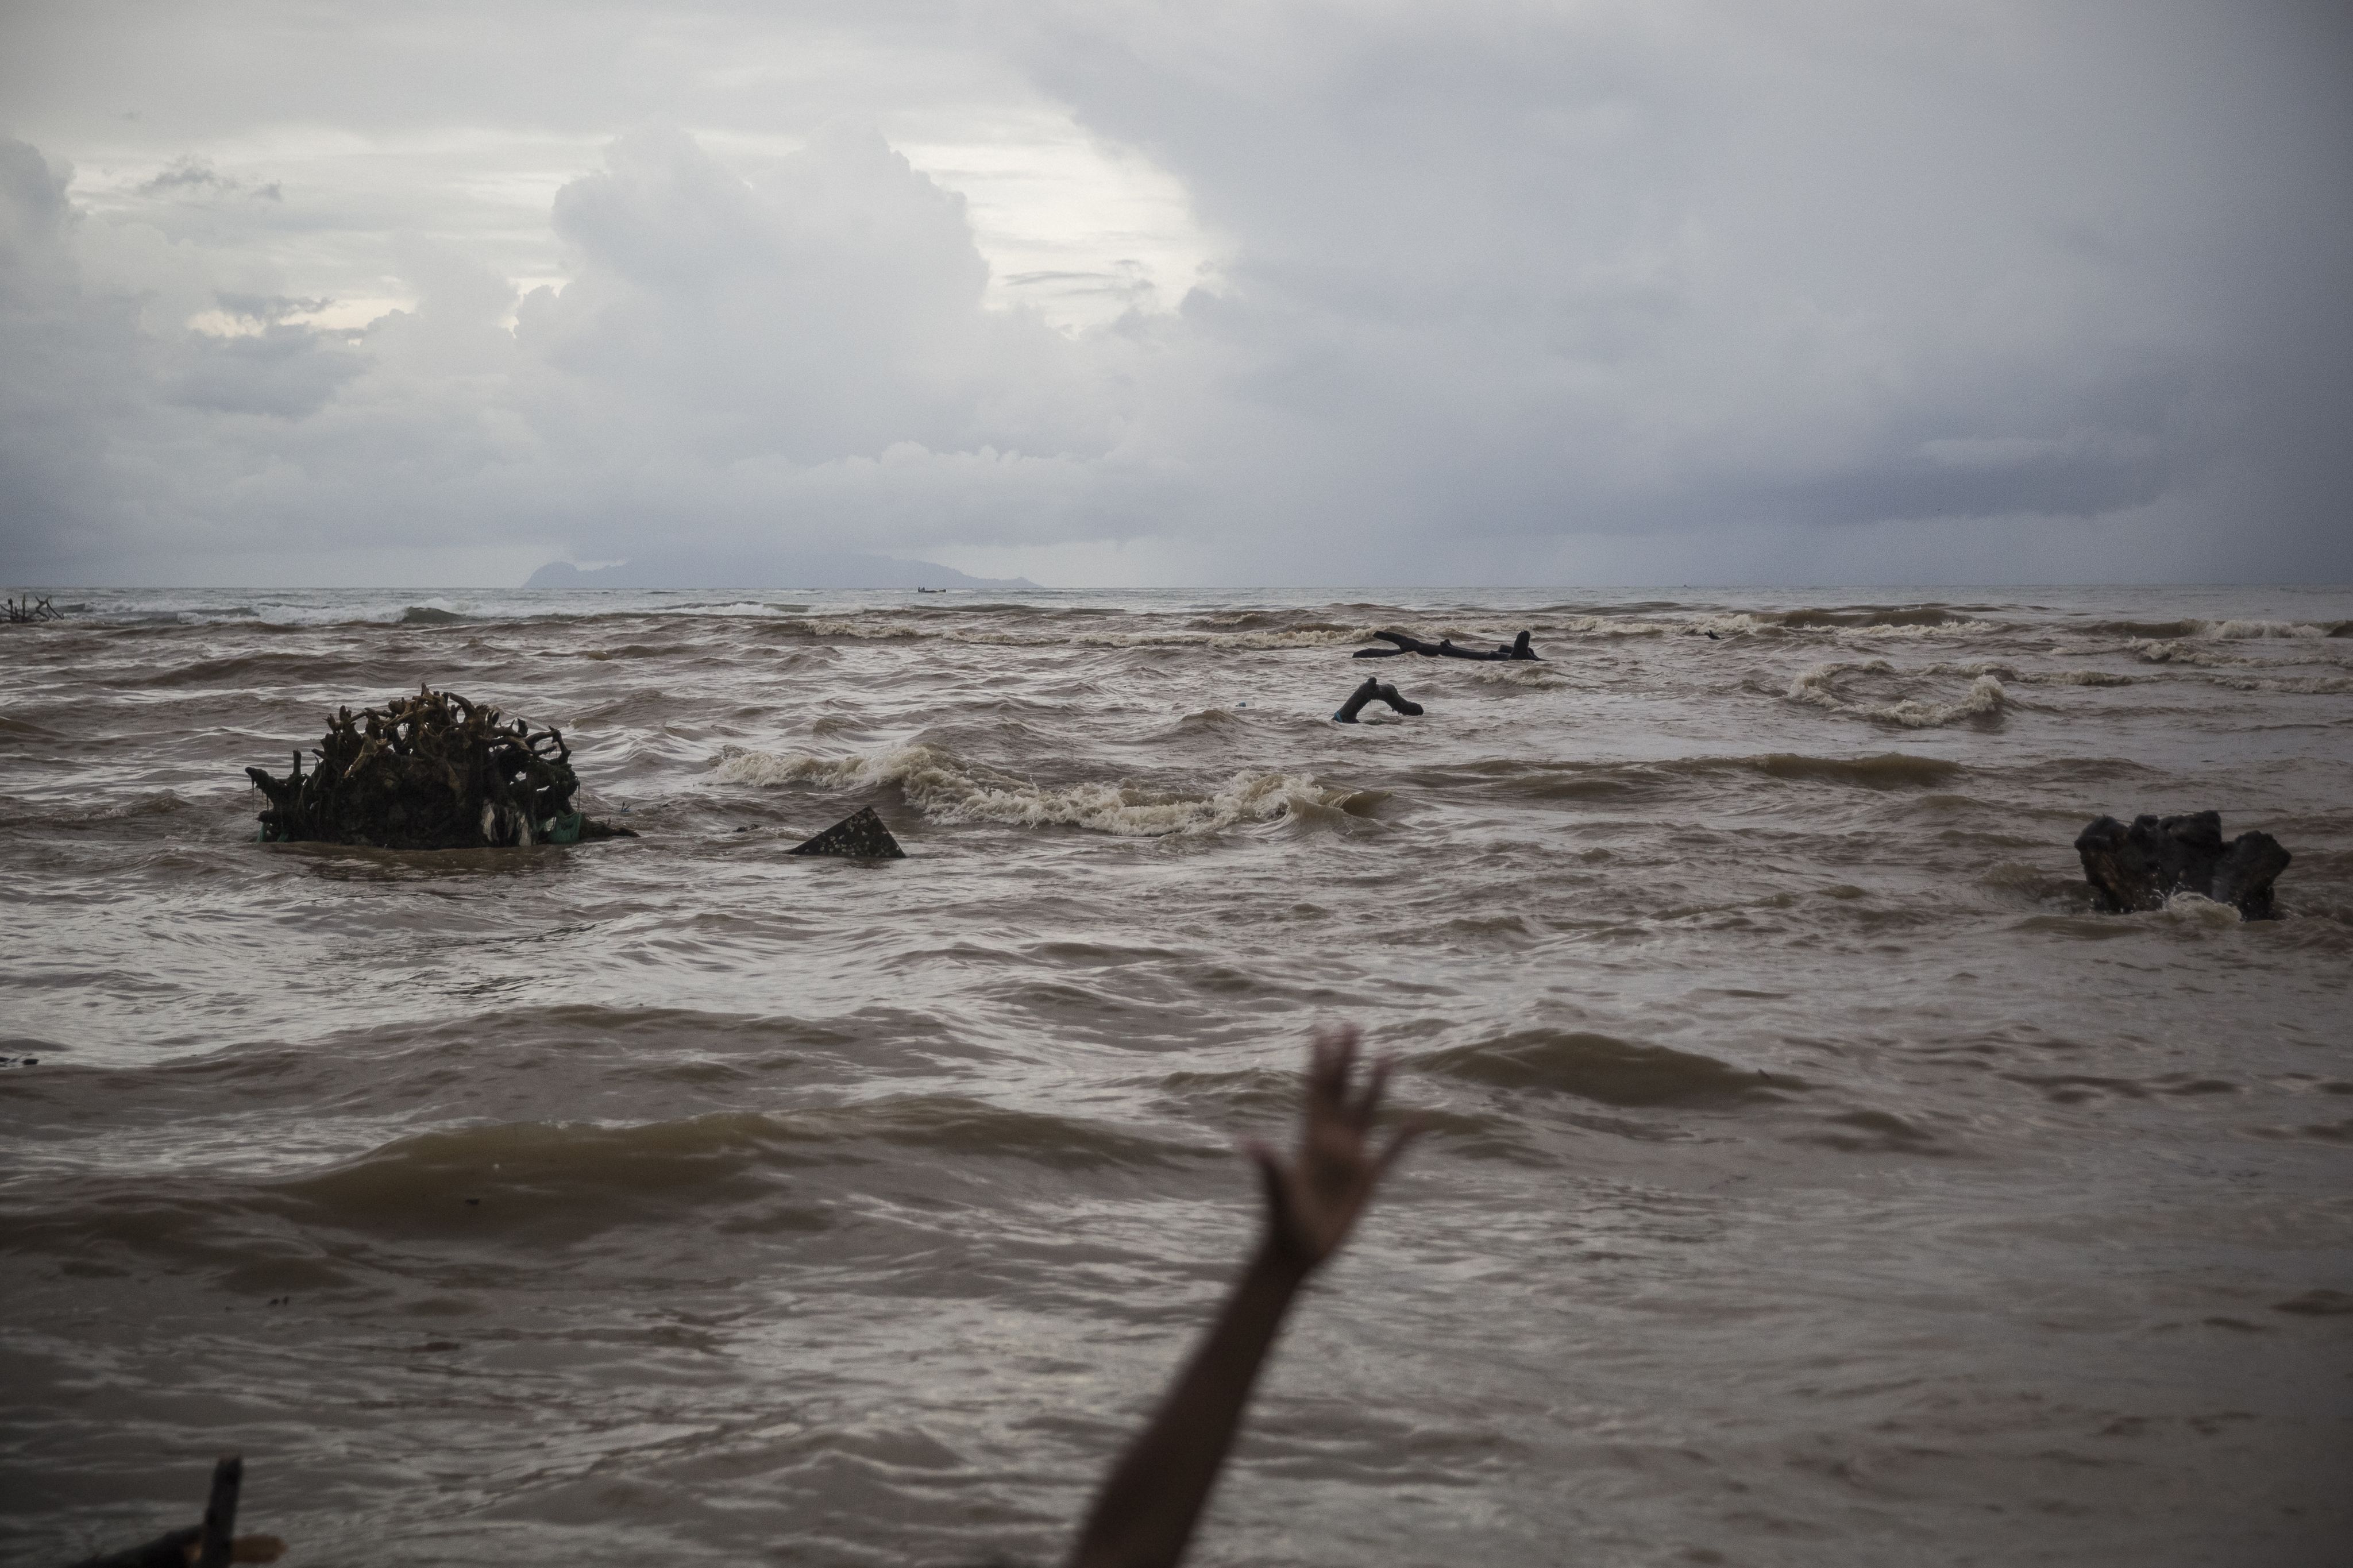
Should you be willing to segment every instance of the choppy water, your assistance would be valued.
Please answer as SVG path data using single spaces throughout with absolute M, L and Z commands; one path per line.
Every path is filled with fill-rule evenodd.
M 760 597 L 80 593 L 68 626 L 0 628 L 0 881 L 7 927 L 1 1072 L 0 1555 L 53 1562 L 192 1517 L 212 1454 L 248 1455 L 247 1523 L 291 1539 L 295 1563 L 1045 1563 L 1217 1295 L 1252 1221 L 1234 1139 L 1280 1128 L 1310 1021 L 1356 1019 L 1438 1125 L 1292 1326 L 1197 1553 L 1229 1563 L 2341 1563 L 2353 1532 L 2353 593 L 2112 590 L 1948 595 L 1211 595 Z M 257 845 L 242 770 L 316 741 L 328 707 L 379 701 L 427 680 L 565 727 L 595 805 L 645 833 L 620 845 L 430 855 Z M 2211 808 L 2293 850 L 2274 924 L 2190 905 L 2129 918 L 2092 912 L 2069 844 L 2092 815 Z M 1489 642 L 1533 627 L 1542 666 L 1348 658 L 1376 626 Z M 871 802 L 913 857 L 881 868 L 785 858 L 789 843 Z M 1427 717 L 1345 728 L 1326 717 L 1367 669 L 1398 680 Z

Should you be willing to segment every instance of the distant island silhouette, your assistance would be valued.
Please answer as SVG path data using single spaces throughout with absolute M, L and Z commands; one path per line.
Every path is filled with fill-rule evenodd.
M 568 562 L 554 562 L 533 572 L 523 585 L 526 590 L 766 591 L 780 589 L 923 589 L 1037 590 L 1041 586 L 1025 578 L 986 579 L 933 563 L 865 554 L 830 553 L 786 556 L 720 556 L 666 554 L 585 570 Z

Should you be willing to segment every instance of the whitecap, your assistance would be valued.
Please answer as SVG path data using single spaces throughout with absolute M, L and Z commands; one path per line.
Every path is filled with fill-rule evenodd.
M 726 783 L 759 785 L 813 784 L 839 790 L 894 786 L 926 817 L 944 823 L 987 822 L 1022 826 L 1071 826 L 1120 836 L 1147 837 L 1212 832 L 1238 823 L 1274 821 L 1299 807 L 1344 808 L 1353 792 L 1325 788 L 1310 776 L 1244 770 L 1211 788 L 1196 792 L 1150 788 L 1120 779 L 1048 785 L 961 758 L 945 747 L 918 743 L 838 756 L 725 748 L 715 774 Z

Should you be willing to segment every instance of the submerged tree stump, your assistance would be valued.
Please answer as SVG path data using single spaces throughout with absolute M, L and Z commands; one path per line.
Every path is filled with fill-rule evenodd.
M 2245 920 L 2274 918 L 2273 883 L 2292 858 L 2270 835 L 2253 830 L 2226 842 L 2221 837 L 2219 814 L 2210 811 L 2160 818 L 2152 815 L 2138 816 L 2129 826 L 2107 816 L 2094 820 L 2074 842 L 2086 875 L 2105 908 L 2116 912 L 2156 910 L 2176 893 L 2188 892 L 2237 907 Z
M 1376 677 L 1368 677 L 1349 697 L 1333 717 L 1335 722 L 1356 723 L 1362 710 L 1373 700 L 1380 700 L 1398 713 L 1409 716 L 1420 716 L 1425 710 L 1420 705 L 1404 698 L 1394 685 L 1381 681 Z
M 570 751 L 557 729 L 533 730 L 523 720 L 504 721 L 494 707 L 474 704 L 458 694 L 420 688 L 419 693 L 355 715 L 346 707 L 331 718 L 312 771 L 305 774 L 299 749 L 290 775 L 280 779 L 255 766 L 245 770 L 269 804 L 259 815 L 262 842 L 325 842 L 403 849 L 513 847 L 637 836 L 628 829 L 594 821 L 570 805 L 579 783 L 569 764 Z

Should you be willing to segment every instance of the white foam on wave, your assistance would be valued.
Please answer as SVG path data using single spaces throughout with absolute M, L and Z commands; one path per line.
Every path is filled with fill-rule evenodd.
M 1805 630 L 1828 630 L 1841 639 L 1864 640 L 1914 640 L 1964 636 L 1995 629 L 1981 622 L 1959 621 L 1939 624 L 1873 624 L 1820 628 L 1792 628 Z
M 2337 676 L 2280 677 L 2271 678 L 2224 675 L 2204 678 L 2215 684 L 2242 691 L 2268 691 L 2290 694 L 2315 695 L 2339 695 L 2353 693 L 2353 677 Z
M 2194 929 L 2215 930 L 2237 928 L 2243 923 L 2240 910 L 2234 906 L 2187 890 L 2178 890 L 2168 896 L 2158 913 L 2158 917 L 2171 923 Z
M 1474 683 L 1504 686 L 1526 689 L 1543 689 L 1568 685 L 1567 679 L 1541 663 L 1514 661 L 1471 664 L 1469 679 Z
M 2145 663 L 2171 663 L 2211 668 L 2257 662 L 2244 656 L 2219 650 L 2200 647 L 2179 638 L 2163 639 L 2136 639 L 2126 646 L 2134 657 Z
M 1335 626 L 1219 632 L 1183 628 L 1123 630 L 1094 628 L 1040 631 L 920 622 L 878 616 L 810 617 L 802 622 L 813 636 L 845 639 L 891 641 L 935 641 L 985 647 L 1070 647 L 1120 648 L 1183 647 L 1263 651 L 1341 646 L 1371 641 L 1371 626 Z
M 2052 671 L 2026 671 L 2004 662 L 1982 660 L 1922 666 L 1917 673 L 1966 675 L 1971 677 L 1990 677 L 2002 683 L 2034 686 L 2063 685 L 2099 688 L 2127 686 L 2147 678 L 2093 669 L 2063 669 Z
M 1689 618 L 1665 619 L 1636 616 L 1571 616 L 1544 623 L 1537 637 L 1594 637 L 1615 638 L 1701 636 L 1711 633 L 1720 637 L 1759 636 L 1779 638 L 1813 637 L 1837 640 L 1881 641 L 1948 637 L 1997 629 L 1986 622 L 1957 618 L 1937 623 L 1900 621 L 1814 622 L 1800 620 L 1792 625 L 1777 612 L 1727 612 Z
M 2248 640 L 2279 638 L 2315 639 L 2328 637 L 2330 628 L 2307 623 L 2264 620 L 2198 621 L 2199 636 L 2228 640 Z
M 1071 826 L 1124 837 L 1156 837 L 1212 832 L 1236 824 L 1272 821 L 1296 812 L 1344 809 L 1354 793 L 1323 787 L 1309 776 L 1245 771 L 1202 793 L 1151 789 L 1117 779 L 1050 786 L 964 759 L 944 747 L 917 742 L 843 756 L 725 748 L 714 773 L 726 783 L 756 785 L 815 784 L 839 790 L 893 785 L 926 817 L 944 823 L 987 822 L 1022 826 Z
M 1967 692 L 1954 702 L 1936 702 L 1909 696 L 1888 703 L 1857 702 L 1846 697 L 1838 689 L 1839 680 L 1852 674 L 1896 674 L 1895 668 L 1883 658 L 1856 663 L 1847 662 L 1820 664 L 1796 677 L 1787 693 L 1788 699 L 1837 713 L 1890 722 L 1915 729 L 1934 728 L 2000 714 L 2008 704 L 2008 696 L 2000 679 L 1990 673 L 1977 674 Z

